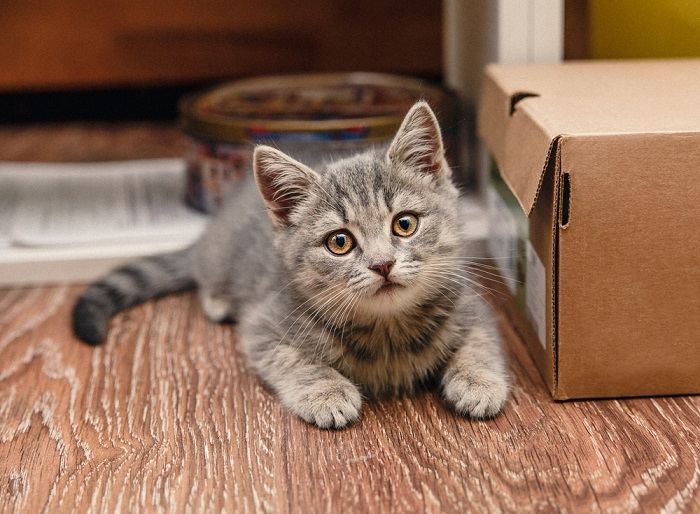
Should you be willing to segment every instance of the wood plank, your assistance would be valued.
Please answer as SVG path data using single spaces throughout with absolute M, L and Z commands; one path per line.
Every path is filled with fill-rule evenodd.
M 287 413 L 247 367 L 236 348 L 236 327 L 206 322 L 193 295 L 185 294 L 150 302 L 116 317 L 107 344 L 95 349 L 77 343 L 69 330 L 69 312 L 80 287 L 67 286 L 0 290 L 0 512 L 58 512 L 63 511 L 126 512 L 151 511 L 320 512 L 522 512 L 526 511 L 565 512 L 700 511 L 700 396 L 559 403 L 552 402 L 523 344 L 503 316 L 499 317 L 515 382 L 513 396 L 501 417 L 485 423 L 455 417 L 434 394 L 366 403 L 361 423 L 341 432 L 324 432 L 307 425 Z M 0 128 L 0 159 L 87 160 L 181 155 L 185 147 L 176 129 L 149 124 L 10 127 Z
M 329 511 L 396 512 L 439 511 L 578 511 L 697 510 L 700 506 L 700 398 L 693 397 L 552 403 L 520 339 L 502 318 L 516 388 L 503 416 L 489 422 L 474 422 L 452 415 L 434 394 L 367 403 L 360 423 L 345 431 L 319 431 L 288 414 L 245 365 L 236 348 L 236 327 L 211 324 L 204 319 L 193 295 L 185 294 L 149 303 L 116 317 L 106 345 L 93 349 L 74 341 L 68 326 L 70 306 L 80 288 L 74 286 L 0 291 L 0 512 L 54 512 L 69 509 L 110 512 L 164 509 L 251 512 Z

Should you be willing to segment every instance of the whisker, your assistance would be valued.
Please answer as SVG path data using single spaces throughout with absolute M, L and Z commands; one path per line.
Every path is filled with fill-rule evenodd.
M 505 280 L 508 280 L 518 284 L 523 283 L 513 277 L 509 277 L 486 269 L 481 269 L 480 267 L 476 267 L 471 264 L 461 264 L 449 263 L 450 267 L 459 269 L 459 270 L 492 282 L 503 284 Z M 442 264 L 439 262 L 431 263 L 433 267 L 436 264 Z M 432 267 L 429 264 L 426 268 Z
M 351 300 L 352 296 L 345 296 L 340 302 L 340 306 L 332 313 L 330 317 L 326 319 L 324 324 L 317 339 L 312 356 L 312 359 L 315 359 L 317 351 L 322 351 L 323 346 L 325 346 L 329 340 L 327 336 L 328 332 L 328 327 L 330 323 L 331 325 L 333 319 L 339 315 L 339 314 Z
M 328 319 L 324 325 L 323 330 L 326 333 L 321 335 L 318 340 L 317 345 L 321 344 L 325 346 L 329 342 L 333 336 L 333 328 L 336 319 L 344 319 L 345 313 L 353 302 L 359 295 L 359 293 L 354 294 L 347 297 L 347 298 L 334 314 Z M 329 329 L 329 324 L 331 328 Z M 315 357 L 315 350 L 314 355 Z
M 513 277 L 509 277 L 497 274 L 491 273 L 485 270 L 469 268 L 467 267 L 457 267 L 460 271 L 470 275 L 471 276 L 477 277 L 487 281 L 496 283 L 504 285 L 506 280 L 519 284 L 523 283 Z
M 356 285 L 351 289 L 354 291 L 359 291 L 365 288 L 365 287 L 373 282 L 373 279 L 369 278 L 367 278 L 358 285 Z
M 442 289 L 446 289 L 457 297 L 461 295 L 450 287 L 443 284 L 440 284 L 436 281 L 429 279 L 424 279 L 427 283 L 429 290 L 437 293 L 441 293 L 441 295 L 451 303 L 453 307 L 457 307 L 456 306 L 453 300 L 443 293 L 442 294 Z
M 491 294 L 500 295 L 498 296 L 506 297 L 507 295 L 498 290 L 489 287 L 481 283 L 470 278 L 456 273 L 439 270 L 430 270 L 429 272 L 433 274 L 441 277 L 446 280 L 450 280 L 456 283 L 460 283 L 457 278 L 464 280 L 471 284 L 487 291 Z
M 351 307 L 351 316 L 353 319 L 356 312 L 356 308 L 360 298 L 362 297 L 361 293 L 357 292 L 355 297 L 355 301 L 353 303 Z M 346 360 L 346 351 L 341 351 L 342 359 L 342 364 L 345 364 Z M 345 325 L 343 327 L 341 334 L 340 342 L 342 343 L 344 337 Z
M 290 325 L 286 331 L 281 337 L 278 343 L 275 348 L 276 348 L 284 341 L 286 337 L 289 332 L 295 325 L 306 313 L 315 308 L 314 303 L 305 309 Z M 327 294 L 328 296 L 333 298 L 342 291 L 338 291 L 334 286 L 328 290 L 322 291 L 323 294 Z M 312 297 L 304 303 L 307 303 L 313 299 L 321 295 L 317 294 Z M 302 304 L 293 311 L 294 312 L 300 308 L 304 304 Z M 342 286 L 337 286 L 335 287 L 339 288 Z M 287 319 L 289 315 L 288 316 L 283 319 Z M 327 297 L 325 300 L 327 301 Z
M 479 262 L 475 260 L 470 259 L 466 259 L 458 257 L 438 257 L 430 259 L 429 263 L 436 262 L 446 262 L 463 263 L 477 266 L 482 267 L 496 271 L 500 269 L 499 267 Z
M 328 332 L 329 338 L 328 336 L 329 341 L 333 335 L 334 329 L 333 331 L 334 326 L 340 325 L 342 328 L 340 339 L 340 343 L 342 344 L 346 324 L 347 314 L 349 314 L 352 307 L 360 297 L 360 293 L 358 292 L 351 296 L 351 299 L 344 310 L 343 314 L 339 317 L 340 323 L 331 324 L 331 331 Z
M 316 298 L 333 290 L 337 288 L 343 287 L 340 285 L 335 285 L 329 289 L 325 289 L 314 295 L 309 298 L 298 306 L 283 318 L 278 324 L 282 323 L 302 307 L 306 304 L 312 301 Z
M 509 283 L 513 285 L 524 283 L 514 277 L 499 274 L 491 273 L 485 270 L 469 268 L 460 268 L 459 271 L 469 274 L 470 276 L 477 277 L 481 279 L 489 282 L 496 283 L 501 285 L 505 285 Z
M 347 286 L 350 287 L 351 287 L 357 283 L 367 279 L 367 277 L 363 275 L 360 275 L 360 276 L 347 282 Z
M 343 291 L 341 291 L 328 300 L 314 312 L 311 315 L 303 324 L 290 343 L 290 346 L 297 348 L 301 346 L 310 333 L 314 328 L 321 317 L 322 319 L 322 313 L 326 308 L 330 309 L 343 302 L 344 300 Z M 299 341 L 298 345 L 294 344 Z

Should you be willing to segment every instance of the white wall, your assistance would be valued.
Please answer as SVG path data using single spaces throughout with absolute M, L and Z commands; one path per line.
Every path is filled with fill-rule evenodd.
M 485 65 L 492 62 L 507 63 L 554 62 L 562 60 L 564 43 L 564 0 L 443 0 L 443 41 L 446 84 L 459 93 L 465 107 L 464 113 L 466 133 L 461 139 L 467 143 L 463 149 L 462 162 L 468 162 L 472 172 L 476 169 L 483 179 L 487 157 L 478 147 L 474 132 L 476 106 L 478 101 L 482 70 Z

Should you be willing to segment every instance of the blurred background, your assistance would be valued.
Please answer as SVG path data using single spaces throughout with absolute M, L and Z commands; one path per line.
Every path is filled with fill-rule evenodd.
M 286 0 L 219 0 L 199 1 L 177 0 L 97 0 L 4 0 L 0 20 L 0 61 L 1 117 L 8 122 L 78 119 L 175 119 L 177 98 L 185 92 L 234 78 L 268 74 L 355 70 L 386 71 L 440 80 L 442 73 L 442 6 L 440 0 L 408 0 L 400 2 L 365 0 L 306 0 L 300 3 Z
M 353 152 L 372 144 L 387 142 L 415 98 L 427 98 L 439 114 L 450 162 L 464 191 L 478 191 L 488 168 L 488 157 L 475 138 L 474 117 L 483 67 L 490 62 L 509 63 L 554 62 L 573 59 L 700 57 L 700 3 L 696 0 L 352 0 L 91 0 L 2 0 L 0 18 L 0 283 L 88 280 L 125 259 L 189 244 L 202 228 L 199 212 L 213 212 L 230 184 L 250 174 L 252 143 L 271 141 L 301 160 L 319 158 L 336 151 Z M 300 84 L 279 77 L 203 97 L 189 106 L 185 117 L 177 113 L 180 99 L 238 79 L 287 74 L 303 77 Z M 386 75 L 338 76 L 330 85 L 309 73 L 379 72 Z M 66 166 L 26 164 L 72 162 Z M 125 251 L 126 240 L 141 244 Z M 135 158 L 161 161 L 134 163 Z M 75 162 L 93 163 L 80 169 Z
M 690 56 L 700 55 L 700 2 L 693 0 L 617 0 L 522 0 L 308 0 L 301 2 L 278 0 L 187 1 L 183 0 L 3 0 L 0 29 L 0 120 L 5 123 L 78 120 L 176 119 L 176 100 L 186 92 L 230 79 L 265 74 L 329 71 L 376 71 L 406 74 L 440 82 L 448 78 L 451 86 L 470 92 L 471 82 L 478 83 L 478 64 L 483 61 Z M 546 23 L 536 29 L 553 43 L 540 57 L 516 40 L 533 23 Z M 503 51 L 509 37 L 519 46 L 513 52 Z M 471 78 L 461 69 L 470 66 Z

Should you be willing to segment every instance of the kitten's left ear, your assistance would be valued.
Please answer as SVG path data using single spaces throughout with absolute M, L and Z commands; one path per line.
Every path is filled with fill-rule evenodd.
M 400 164 L 420 172 L 436 176 L 449 171 L 444 164 L 444 149 L 439 125 L 435 115 L 429 105 L 423 100 L 413 105 L 405 117 L 395 137 L 388 150 L 387 157 L 394 164 Z

